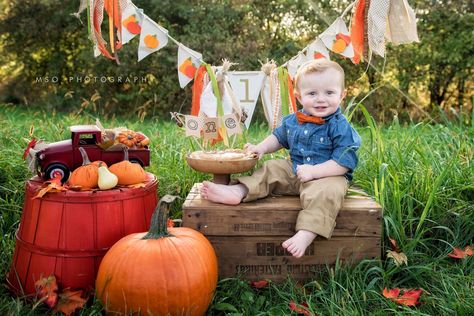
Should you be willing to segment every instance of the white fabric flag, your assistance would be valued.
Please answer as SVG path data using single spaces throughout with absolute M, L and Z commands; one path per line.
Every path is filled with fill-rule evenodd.
M 168 44 L 168 30 L 162 27 L 148 17 L 149 16 L 144 15 L 144 17 L 141 28 L 142 27 L 140 35 L 140 41 L 138 51 L 138 61 L 140 61 L 144 58 L 150 54 L 159 50 Z
M 408 4 L 407 0 L 392 0 L 390 3 L 389 13 L 387 26 L 385 35 L 388 41 L 396 45 L 409 43 L 414 42 L 419 42 L 417 31 L 416 18 L 415 14 L 412 8 Z
M 217 98 L 215 97 L 211 81 L 210 80 L 202 92 L 200 103 L 201 104 L 200 109 L 200 113 L 204 113 L 207 117 L 217 117 L 218 112 L 217 111 Z M 224 115 L 232 113 L 233 105 L 231 94 L 232 92 L 228 92 L 224 88 L 224 93 L 222 97 L 222 103 Z M 216 75 L 220 72 L 218 71 Z
M 308 59 L 306 55 L 302 53 L 301 53 L 289 60 L 287 66 L 288 72 L 292 79 L 295 75 L 299 67 L 307 61 L 308 61 Z
M 138 8 L 131 2 L 129 2 L 126 8 L 122 13 L 122 19 L 121 24 L 122 28 L 122 44 L 126 44 L 138 34 L 141 32 L 141 27 L 144 16 L 143 9 Z
M 329 52 L 326 47 L 322 41 L 318 36 L 308 47 L 306 54 L 308 60 L 324 58 L 330 60 L 330 57 Z
M 201 63 L 202 58 L 202 54 L 190 49 L 183 45 L 179 43 L 178 50 L 178 60 L 177 64 L 180 87 L 183 88 L 191 81 L 194 79 L 194 76 Z
M 332 51 L 340 54 L 346 57 L 350 58 L 354 57 L 354 52 L 352 44 L 350 40 L 350 34 L 344 22 L 341 17 L 338 17 L 319 37 L 326 47 Z
M 227 73 L 228 79 L 234 93 L 241 107 L 246 113 L 247 117 L 244 123 L 248 129 L 253 116 L 253 115 L 258 98 L 265 76 L 264 72 L 260 71 L 233 71 Z

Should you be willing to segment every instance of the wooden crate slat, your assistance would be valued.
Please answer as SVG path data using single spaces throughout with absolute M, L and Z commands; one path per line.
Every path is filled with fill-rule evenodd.
M 317 238 L 302 258 L 296 259 L 282 249 L 281 244 L 285 239 L 280 237 L 236 237 L 210 236 L 209 239 L 213 245 L 219 260 L 219 275 L 224 278 L 239 275 L 246 279 L 255 280 L 267 278 L 278 281 L 286 278 L 287 274 L 296 279 L 309 279 L 314 275 L 314 270 L 325 269 L 325 265 L 335 264 L 337 258 L 347 263 L 356 262 L 365 258 L 372 259 L 380 256 L 380 238 L 332 238 L 328 240 Z
M 293 234 L 298 213 L 301 208 L 298 197 L 292 196 L 271 197 L 248 203 L 242 203 L 236 206 L 230 206 L 214 203 L 201 199 L 196 184 L 183 205 L 183 225 L 197 230 L 206 235 L 251 236 L 268 235 L 274 236 L 278 235 L 289 236 Z M 349 197 L 345 199 L 344 204 L 336 220 L 336 226 L 332 236 L 362 236 L 373 237 L 381 235 L 381 207 L 369 198 L 357 199 Z

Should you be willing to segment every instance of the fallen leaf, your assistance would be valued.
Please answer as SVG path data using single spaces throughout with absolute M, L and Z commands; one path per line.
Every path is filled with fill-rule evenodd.
M 167 227 L 174 227 L 174 223 L 172 219 L 170 218 L 168 218 L 167 223 Z
M 58 300 L 58 293 L 57 295 L 58 288 L 55 276 L 51 274 L 51 276 L 40 279 L 35 282 L 35 286 L 38 299 L 39 298 L 46 304 L 51 308 L 55 306 Z
M 464 251 L 467 256 L 472 256 L 474 253 L 473 249 L 469 246 L 466 246 Z
M 473 254 L 473 250 L 470 246 L 466 246 L 463 251 L 461 248 L 454 247 L 452 252 L 448 254 L 449 257 L 457 259 L 462 259 L 466 257 L 474 255 Z
M 293 301 L 290 301 L 289 306 L 291 311 L 293 311 L 299 314 L 303 314 L 306 316 L 316 316 L 316 314 L 310 311 L 306 302 L 302 302 L 301 304 L 298 304 Z
M 139 183 L 131 185 L 127 185 L 126 187 L 128 188 L 132 188 L 136 189 L 139 188 L 143 188 L 147 185 L 146 184 L 142 182 L 143 183 Z
M 253 288 L 259 289 L 267 287 L 269 284 L 270 283 L 266 280 L 261 280 L 259 281 L 255 281 L 250 283 Z
M 392 299 L 393 298 L 395 298 L 399 296 L 400 290 L 399 288 L 390 289 L 384 288 L 382 293 L 384 297 Z
M 38 192 L 33 198 L 33 199 L 42 198 L 46 193 L 51 192 L 58 192 L 65 191 L 68 189 L 67 187 L 62 185 L 62 181 L 61 183 L 62 178 L 61 174 L 58 172 L 53 174 L 53 178 L 49 180 L 44 182 L 41 189 Z
M 396 251 L 397 252 L 401 252 L 401 250 L 398 246 L 396 240 L 390 237 L 387 238 L 389 239 L 391 246 L 392 250 Z
M 398 266 L 399 266 L 404 263 L 405 263 L 406 266 L 408 264 L 407 261 L 408 260 L 406 255 L 402 252 L 398 252 L 390 250 L 387 250 L 387 257 L 390 258 L 394 259 L 395 265 Z
M 70 291 L 69 289 L 65 289 L 62 293 L 59 294 L 59 300 L 57 305 L 54 310 L 60 312 L 67 316 L 71 315 L 75 310 L 84 306 L 88 299 L 82 298 L 82 291 Z
M 419 301 L 422 291 L 421 289 L 410 289 L 406 291 L 405 291 L 403 295 L 399 298 L 394 299 L 395 302 L 401 305 L 410 306 L 415 306 L 421 303 Z
M 391 289 L 384 288 L 382 293 L 384 297 L 391 299 L 393 301 L 398 304 L 406 306 L 415 306 L 419 304 L 420 304 L 419 299 L 423 291 L 422 289 L 405 289 L 403 290 L 403 294 L 400 296 L 401 289 L 397 288 Z

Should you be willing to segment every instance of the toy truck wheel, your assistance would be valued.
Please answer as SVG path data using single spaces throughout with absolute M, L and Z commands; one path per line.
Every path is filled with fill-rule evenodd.
M 64 182 L 68 179 L 70 174 L 70 170 L 65 166 L 61 164 L 57 163 L 55 164 L 50 165 L 46 168 L 45 175 L 46 176 L 44 176 L 46 180 L 51 179 L 53 178 L 55 173 L 58 172 L 60 173 L 62 178 L 62 182 Z

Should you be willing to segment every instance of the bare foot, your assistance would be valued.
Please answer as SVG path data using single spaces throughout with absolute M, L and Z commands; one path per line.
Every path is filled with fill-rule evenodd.
M 311 244 L 317 235 L 311 231 L 303 230 L 299 230 L 294 236 L 288 239 L 282 243 L 283 248 L 284 248 L 294 256 L 294 257 L 299 258 L 303 256 L 307 247 Z
M 200 193 L 202 198 L 209 200 L 213 202 L 225 204 L 230 205 L 236 205 L 240 204 L 243 198 L 247 195 L 248 191 L 247 187 L 243 184 L 231 185 L 227 185 L 212 183 L 214 182 L 204 181 Z

